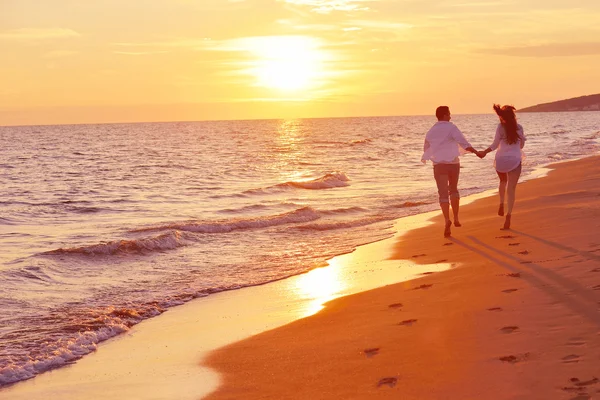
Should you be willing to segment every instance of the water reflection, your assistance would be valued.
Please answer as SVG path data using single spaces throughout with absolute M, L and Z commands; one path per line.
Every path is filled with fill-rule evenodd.
M 339 296 L 341 292 L 347 288 L 348 282 L 342 278 L 341 269 L 339 263 L 332 263 L 331 266 L 315 269 L 305 274 L 300 276 L 296 282 L 296 287 L 300 299 L 309 301 L 305 308 L 305 316 L 314 314 L 323 308 L 323 304 Z

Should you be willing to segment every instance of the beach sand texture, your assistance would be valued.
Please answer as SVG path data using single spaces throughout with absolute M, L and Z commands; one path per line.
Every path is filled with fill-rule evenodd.
M 396 245 L 394 258 L 411 260 L 419 264 L 452 263 L 456 268 L 409 281 L 333 300 L 319 313 L 277 329 L 262 333 L 214 352 L 204 363 L 222 373 L 223 385 L 206 399 L 359 399 L 364 398 L 417 399 L 589 399 L 600 397 L 600 156 L 556 165 L 547 177 L 518 185 L 512 230 L 501 231 L 503 219 L 497 215 L 498 196 L 482 199 L 463 207 L 461 211 L 462 228 L 453 228 L 453 239 L 442 238 L 443 221 L 441 216 L 436 217 L 433 225 L 410 231 Z

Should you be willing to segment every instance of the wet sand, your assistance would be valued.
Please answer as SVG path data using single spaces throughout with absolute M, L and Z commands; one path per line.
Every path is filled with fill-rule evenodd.
M 357 248 L 354 252 L 328 260 L 328 266 L 300 275 L 268 284 L 215 294 L 171 309 L 159 316 L 142 322 L 125 334 L 100 344 L 97 351 L 69 366 L 41 374 L 30 380 L 0 389 L 0 400 L 32 400 L 51 398 L 66 400 L 95 400 L 100 398 L 150 400 L 196 400 L 214 391 L 220 385 L 220 377 L 214 370 L 198 365 L 211 351 L 313 314 L 322 309 L 324 303 L 334 298 L 368 290 L 388 284 L 409 280 L 432 268 L 439 271 L 450 268 L 449 264 L 417 265 L 409 261 L 389 260 L 398 237 L 410 230 L 427 224 L 432 213 L 409 217 L 399 220 L 394 237 Z
M 374 398 L 407 399 L 589 399 L 600 396 L 600 156 L 556 165 L 547 176 L 518 185 L 512 230 L 500 231 L 504 219 L 497 216 L 498 200 L 496 196 L 481 199 L 461 208 L 462 228 L 453 228 L 453 238 L 442 238 L 443 221 L 440 215 L 432 219 L 433 224 L 413 230 L 397 239 L 392 260 L 412 260 L 419 264 L 449 263 L 456 268 L 423 276 L 419 279 L 380 288 L 333 300 L 319 313 L 225 347 L 212 353 L 203 363 L 221 373 L 222 385 L 206 399 L 370 399 Z

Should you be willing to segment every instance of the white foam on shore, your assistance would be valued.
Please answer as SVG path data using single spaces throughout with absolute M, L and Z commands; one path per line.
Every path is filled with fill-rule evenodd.
M 89 400 L 101 398 L 133 398 L 143 400 L 196 400 L 214 391 L 220 383 L 218 373 L 199 364 L 209 352 L 267 330 L 273 329 L 318 312 L 326 302 L 336 298 L 419 277 L 422 272 L 449 269 L 449 264 L 419 265 L 403 260 L 389 260 L 394 244 L 404 232 L 424 225 L 438 212 L 432 212 L 400 219 L 396 223 L 396 234 L 391 238 L 359 247 L 354 252 L 331 259 L 325 267 L 269 284 L 220 293 L 192 301 L 133 327 L 125 334 L 98 345 L 98 351 L 78 361 L 74 367 L 54 370 L 1 390 L 0 394 L 3 400 L 20 400 L 36 398 L 54 397 L 66 400 Z

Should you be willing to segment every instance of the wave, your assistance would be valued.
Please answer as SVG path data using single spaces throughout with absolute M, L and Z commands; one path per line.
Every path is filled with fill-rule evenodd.
M 270 227 L 287 224 L 303 223 L 313 221 L 320 218 L 319 212 L 310 207 L 304 207 L 293 211 L 281 214 L 251 218 L 244 218 L 211 222 L 204 222 L 206 221 L 196 222 L 192 221 L 142 228 L 131 231 L 134 232 L 139 232 L 169 230 L 184 231 L 198 233 L 226 233 L 238 230 L 244 230 Z
M 367 144 L 372 142 L 372 139 L 368 138 L 364 139 L 358 140 L 354 140 L 349 143 L 354 146 L 354 145 Z
M 189 242 L 181 232 L 174 231 L 148 238 L 126 240 L 120 240 L 86 246 L 67 248 L 61 248 L 54 250 L 41 253 L 41 255 L 63 255 L 68 254 L 91 255 L 103 255 L 126 254 L 136 253 L 140 254 L 170 250 L 180 247 L 186 246 Z
M 373 224 L 385 221 L 390 221 L 390 225 L 392 220 L 394 219 L 388 216 L 380 215 L 378 216 L 372 216 L 361 219 L 347 221 L 343 221 L 322 223 L 305 224 L 297 227 L 298 230 L 329 231 L 329 230 L 344 229 L 359 227 Z
M 245 194 L 262 194 L 289 189 L 302 189 L 315 190 L 336 188 L 349 186 L 349 179 L 343 172 L 335 172 L 331 173 L 328 173 L 316 179 L 305 181 L 290 181 L 278 184 L 265 188 L 253 189 L 242 192 Z
M 355 206 L 354 207 L 342 208 L 328 210 L 324 210 L 320 211 L 319 212 L 325 215 L 351 214 L 356 213 L 365 212 L 368 210 L 366 209 L 361 207 Z
M 13 220 L 8 218 L 0 217 L 0 225 L 13 225 L 18 223 Z
M 4 366 L 0 365 L 0 387 L 5 385 L 32 378 L 40 373 L 66 365 L 94 351 L 97 347 L 97 343 L 108 339 L 128 330 L 127 326 L 117 325 L 103 327 L 96 331 L 90 331 L 81 333 L 77 338 L 67 341 L 49 352 L 47 356 L 40 359 L 33 359 L 23 364 L 9 362 Z
M 45 342 L 43 351 L 23 357 L 14 356 L 0 361 L 0 387 L 23 380 L 29 379 L 43 372 L 69 364 L 96 350 L 97 344 L 127 331 L 133 326 L 145 319 L 161 314 L 166 309 L 152 303 L 139 305 L 139 309 L 107 307 L 95 310 L 89 309 L 76 311 L 72 308 L 67 314 L 74 320 L 68 321 L 60 321 L 52 316 L 48 322 L 54 325 L 60 325 L 61 335 L 56 339 L 50 339 Z M 58 314 L 63 315 L 60 311 Z
M 38 283 L 47 284 L 54 282 L 55 280 L 39 266 L 29 266 L 24 268 L 13 270 L 6 271 L 8 275 L 18 278 L 31 280 L 38 281 Z
M 262 210 L 268 208 L 268 206 L 267 205 L 259 204 L 254 204 L 252 205 L 245 206 L 238 208 L 231 208 L 223 209 L 218 211 L 219 213 L 230 214 L 234 214 L 252 211 Z
M 401 203 L 392 205 L 391 208 L 407 208 L 414 207 L 418 206 L 432 204 L 429 202 L 418 202 L 420 201 L 413 202 L 408 201 Z
M 348 141 L 340 141 L 322 140 L 318 140 L 312 141 L 313 145 L 318 145 L 315 147 L 325 147 L 328 145 L 333 145 L 337 146 L 342 145 L 349 145 L 351 146 L 363 144 L 367 144 L 372 142 L 372 138 L 363 138 L 365 139 L 360 139 Z M 319 146 L 321 145 L 327 145 L 325 146 Z

